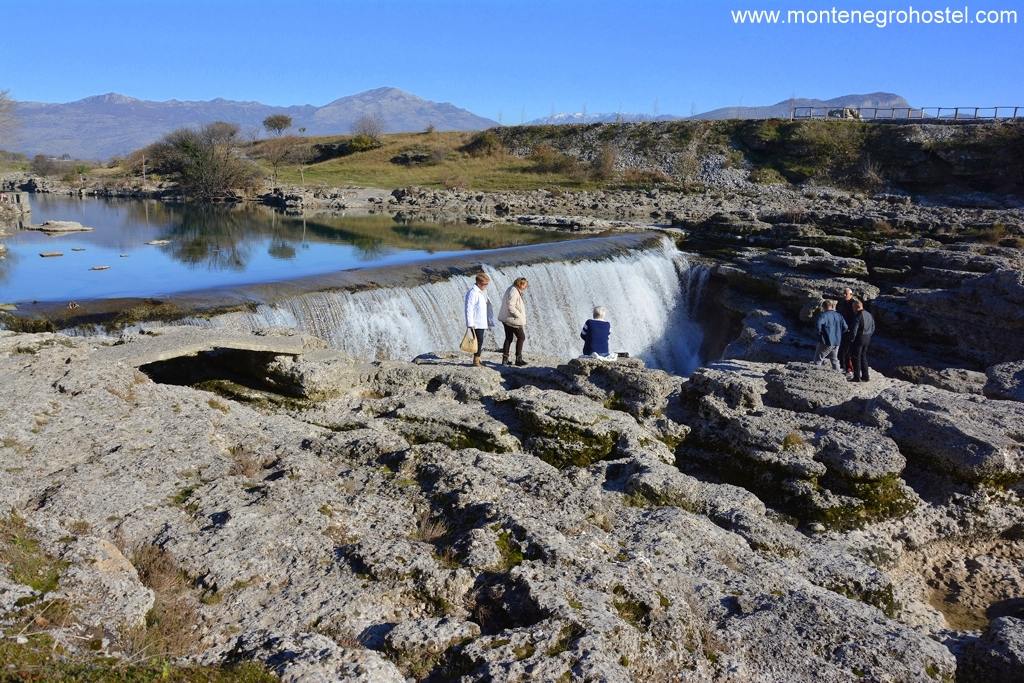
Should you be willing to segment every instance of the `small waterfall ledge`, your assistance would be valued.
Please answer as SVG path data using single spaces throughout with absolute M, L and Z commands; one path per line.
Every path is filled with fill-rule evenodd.
M 647 365 L 686 375 L 698 366 L 703 333 L 694 318 L 709 272 L 705 267 L 692 265 L 670 240 L 662 238 L 643 248 L 618 250 L 608 256 L 584 260 L 489 266 L 486 253 L 478 256 L 492 281 L 487 293 L 496 313 L 503 293 L 516 277 L 527 277 L 527 353 L 567 358 L 578 356 L 581 350 L 580 330 L 595 306 L 606 306 L 612 327 L 612 349 L 645 359 Z M 457 349 L 463 333 L 463 298 L 473 278 L 453 274 L 444 280 L 406 287 L 385 287 L 355 291 L 339 290 L 306 292 L 257 306 L 253 312 L 234 312 L 182 321 L 194 325 L 253 331 L 274 327 L 292 328 L 320 336 L 335 348 L 364 359 L 408 359 L 424 353 Z M 504 334 L 499 323 L 485 343 L 488 348 L 503 341 Z

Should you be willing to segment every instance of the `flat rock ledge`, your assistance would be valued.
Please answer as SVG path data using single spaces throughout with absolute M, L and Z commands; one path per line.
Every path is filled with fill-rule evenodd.
M 852 681 L 1021 680 L 1020 619 L 1006 612 L 1022 598 L 1021 403 L 879 377 L 866 384 L 847 384 L 838 374 L 808 365 L 727 361 L 702 368 L 688 379 L 649 369 L 633 358 L 618 362 L 532 358 L 529 367 L 469 366 L 462 356 L 430 355 L 408 362 L 361 362 L 327 349 L 315 338 L 272 332 L 257 336 L 168 327 L 112 338 L 0 332 L 0 457 L 5 477 L 0 503 L 0 651 L 16 654 L 42 636 L 79 657 L 139 657 L 139 643 L 166 653 L 174 666 L 229 667 L 254 660 L 285 681 L 532 680 Z M 967 572 L 943 593 L 942 577 L 962 564 Z M 60 604 L 60 618 L 41 612 Z

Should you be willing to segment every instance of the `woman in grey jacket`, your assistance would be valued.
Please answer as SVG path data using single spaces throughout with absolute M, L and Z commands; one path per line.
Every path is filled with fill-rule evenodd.
M 525 341 L 526 310 L 523 295 L 528 286 L 528 279 L 520 277 L 516 279 L 503 295 L 498 317 L 504 326 L 505 336 L 502 363 L 507 365 L 513 337 L 516 343 L 516 358 L 515 365 L 524 366 L 528 364 L 523 358 L 523 348 Z

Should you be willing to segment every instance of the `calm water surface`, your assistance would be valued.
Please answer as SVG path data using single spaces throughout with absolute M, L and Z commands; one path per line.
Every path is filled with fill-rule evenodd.
M 565 239 L 565 235 L 510 225 L 477 226 L 397 222 L 386 216 L 303 219 L 283 216 L 261 207 L 222 207 L 174 205 L 154 201 L 86 199 L 32 195 L 32 221 L 35 225 L 47 220 L 75 220 L 96 230 L 52 236 L 36 231 L 21 230 L 2 239 L 8 250 L 0 262 L 0 303 L 50 302 L 119 297 L 157 296 L 209 288 L 277 281 L 356 268 L 401 264 L 475 251 Z M 39 253 L 58 251 L 63 256 L 43 258 Z M 146 245 L 152 240 L 168 240 L 164 245 Z M 89 270 L 95 266 L 109 266 L 108 270 Z

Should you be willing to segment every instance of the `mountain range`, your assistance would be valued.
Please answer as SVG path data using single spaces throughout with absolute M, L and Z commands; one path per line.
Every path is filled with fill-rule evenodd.
M 292 117 L 293 125 L 289 132 L 302 132 L 308 135 L 347 134 L 362 116 L 377 116 L 385 132 L 417 131 L 432 126 L 439 130 L 480 130 L 500 124 L 448 103 L 429 101 L 395 88 L 383 87 L 340 98 L 325 105 L 274 106 L 252 101 L 233 101 L 219 98 L 207 101 L 147 101 L 112 92 L 67 103 L 15 102 L 16 124 L 11 140 L 0 140 L 0 149 L 28 154 L 67 155 L 73 158 L 100 160 L 127 153 L 151 143 L 176 128 L 196 126 L 219 120 L 238 124 L 244 136 L 264 135 L 261 121 L 269 115 L 284 114 Z M 527 125 L 611 122 L 661 121 L 685 119 L 788 118 L 793 107 L 805 106 L 831 108 L 854 107 L 909 107 L 904 97 L 891 93 L 847 94 L 829 100 L 792 98 L 771 105 L 725 107 L 690 116 L 654 115 L 635 113 L 561 113 L 530 121 Z
M 269 115 L 284 114 L 293 118 L 292 134 L 304 127 L 307 135 L 348 134 L 358 119 L 365 115 L 377 116 L 385 132 L 421 131 L 431 125 L 440 130 L 478 130 L 496 126 L 496 122 L 450 104 L 429 101 L 395 88 L 383 87 L 336 99 L 323 106 L 304 105 L 281 107 L 252 102 L 217 99 L 206 101 L 148 101 L 113 93 L 91 97 L 67 103 L 16 102 L 14 110 L 17 123 L 11 140 L 0 142 L 0 148 L 28 154 L 67 155 L 82 159 L 103 159 L 127 153 L 151 143 L 176 128 L 196 126 L 219 120 L 239 124 L 243 135 L 265 134 L 261 122 Z
M 881 108 L 910 106 L 904 98 L 893 93 L 878 92 L 867 94 L 855 94 L 845 95 L 827 100 L 800 98 L 791 98 L 771 105 L 755 106 L 735 106 L 720 108 L 690 116 L 672 115 L 673 114 L 655 115 L 635 113 L 559 113 L 530 121 L 529 125 L 555 125 L 589 123 L 661 121 L 692 119 L 712 120 L 717 119 L 743 119 L 788 118 L 794 107 L 836 108 L 853 107 L 877 107 Z

